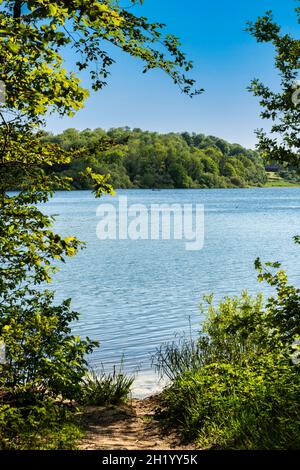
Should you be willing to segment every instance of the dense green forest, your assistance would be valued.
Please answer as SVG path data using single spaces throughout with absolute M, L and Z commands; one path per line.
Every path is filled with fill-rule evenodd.
M 44 142 L 56 143 L 66 149 L 86 147 L 86 152 L 69 164 L 55 166 L 54 170 L 62 176 L 68 176 L 73 178 L 73 186 L 77 189 L 89 189 L 89 182 L 80 176 L 87 166 L 97 172 L 110 174 L 113 186 L 117 188 L 208 188 L 217 187 L 221 188 L 236 187 L 261 186 L 266 182 L 267 177 L 262 159 L 256 151 L 246 149 L 238 144 L 231 144 L 222 139 L 201 134 L 177 133 L 162 134 L 124 127 L 111 129 L 107 132 L 99 128 L 92 130 L 88 129 L 81 131 L 71 128 L 57 135 L 47 133 L 43 137 Z M 108 150 L 103 151 L 103 146 L 97 144 L 107 138 L 113 143 Z

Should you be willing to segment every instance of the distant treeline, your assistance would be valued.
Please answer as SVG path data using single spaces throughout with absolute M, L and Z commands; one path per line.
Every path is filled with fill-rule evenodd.
M 116 188 L 225 188 L 255 186 L 262 186 L 266 181 L 267 177 L 262 159 L 256 151 L 246 149 L 238 144 L 231 144 L 220 138 L 192 133 L 174 133 L 162 134 L 124 127 L 111 129 L 107 132 L 101 129 L 78 131 L 74 129 L 68 129 L 57 135 L 48 133 L 43 137 L 44 141 L 58 144 L 67 149 L 85 147 L 89 149 L 84 156 L 74 160 L 71 164 L 55 167 L 54 171 L 73 178 L 73 186 L 77 189 L 89 189 L 88 183 L 80 177 L 80 173 L 87 167 L 91 167 L 94 171 L 111 174 L 111 181 Z M 108 146 L 108 150 L 103 151 L 103 146 L 99 144 L 104 138 L 113 143 Z

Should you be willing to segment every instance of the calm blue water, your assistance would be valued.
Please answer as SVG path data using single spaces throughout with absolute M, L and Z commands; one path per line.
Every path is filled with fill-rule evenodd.
M 255 189 L 199 190 L 164 190 L 160 191 L 140 190 L 119 191 L 117 195 L 128 195 L 128 203 L 141 203 L 149 206 L 153 203 L 199 203 L 205 205 L 205 244 L 201 251 L 186 251 L 184 241 L 112 240 L 99 241 L 96 235 L 96 226 L 99 221 L 96 210 L 100 202 L 112 202 L 117 205 L 117 198 L 106 197 L 96 201 L 89 191 L 60 192 L 42 209 L 49 214 L 58 214 L 54 228 L 65 235 L 75 235 L 87 243 L 87 248 L 65 264 L 56 276 L 53 286 L 57 291 L 57 299 L 72 297 L 73 308 L 81 313 L 80 321 L 74 325 L 74 332 L 100 340 L 101 346 L 93 355 L 91 362 L 96 366 L 102 363 L 109 368 L 124 354 L 127 370 L 133 371 L 140 367 L 136 393 L 141 394 L 149 393 L 155 389 L 157 380 L 150 368 L 150 355 L 161 343 L 174 338 L 175 333 L 189 330 L 189 322 L 196 331 L 200 318 L 197 306 L 203 294 L 214 291 L 217 299 L 225 295 L 237 293 L 246 288 L 253 293 L 262 290 L 269 292 L 263 285 L 257 283 L 253 263 L 257 256 L 269 261 L 278 260 L 282 262 L 294 283 L 299 285 L 299 271 L 300 249 L 292 243 L 292 236 L 300 232 L 300 188 L 259 188 Z

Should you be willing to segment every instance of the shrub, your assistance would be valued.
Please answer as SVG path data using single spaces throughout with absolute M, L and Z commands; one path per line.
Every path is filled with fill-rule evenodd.
M 42 214 L 36 205 L 48 199 L 47 191 L 33 192 L 24 190 L 13 196 L 3 195 L 0 206 L 0 341 L 1 349 L 0 370 L 0 448 L 71 448 L 79 431 L 77 425 L 71 421 L 72 409 L 65 404 L 66 400 L 75 400 L 80 391 L 80 383 L 87 370 L 86 355 L 90 353 L 98 343 L 86 338 L 82 339 L 73 335 L 71 329 L 72 322 L 78 318 L 78 314 L 71 309 L 70 300 L 66 300 L 59 305 L 54 305 L 54 294 L 42 288 L 43 282 L 51 280 L 51 274 L 55 269 L 53 260 L 64 260 L 64 256 L 73 256 L 80 245 L 79 241 L 72 237 L 62 238 L 51 231 L 51 218 Z
M 230 178 L 230 182 L 233 186 L 238 187 L 244 188 L 246 185 L 245 180 L 244 182 L 243 178 L 237 176 L 233 176 Z
M 292 372 L 288 364 L 279 361 L 270 353 L 260 364 L 244 366 L 224 363 L 216 363 L 208 364 L 195 372 L 187 372 L 177 379 L 165 393 L 164 398 L 169 414 L 181 424 L 184 436 L 189 440 L 196 439 L 201 447 L 216 447 L 242 449 L 273 448 L 300 448 L 299 425 L 299 389 L 300 383 L 298 371 Z
M 74 409 L 69 405 L 59 403 L 49 399 L 32 404 L 24 403 L 5 403 L 0 404 L 0 450 L 28 450 L 49 449 L 57 450 L 61 449 L 68 450 L 75 449 L 78 439 L 82 436 L 82 432 L 76 420 Z
M 256 267 L 259 271 L 259 280 L 266 281 L 275 288 L 277 294 L 264 304 L 261 294 L 252 299 L 246 291 L 238 297 L 226 298 L 215 308 L 212 295 L 206 298 L 208 305 L 206 315 L 197 345 L 185 342 L 160 348 L 156 356 L 157 368 L 172 380 L 170 386 L 164 391 L 164 405 L 169 416 L 181 425 L 184 436 L 188 439 L 195 439 L 201 447 L 214 447 L 244 449 L 287 449 L 300 448 L 300 378 L 298 362 L 293 354 L 293 346 L 300 335 L 300 290 L 288 284 L 284 271 L 280 270 L 274 273 L 266 270 L 257 259 Z M 271 267 L 279 267 L 279 263 L 274 263 Z
M 1 305 L 0 310 L 0 332 L 6 348 L 6 363 L 0 366 L 0 387 L 7 392 L 13 401 L 18 401 L 21 395 L 24 402 L 30 402 L 49 397 L 67 399 L 76 399 L 80 391 L 80 383 L 87 370 L 85 355 L 91 352 L 97 343 L 71 335 L 71 322 L 78 318 L 78 314 L 70 309 L 70 300 L 65 301 L 57 307 L 52 304 L 53 294 L 49 292 L 40 293 L 36 292 L 34 296 L 23 298 L 19 304 L 13 303 L 9 306 Z

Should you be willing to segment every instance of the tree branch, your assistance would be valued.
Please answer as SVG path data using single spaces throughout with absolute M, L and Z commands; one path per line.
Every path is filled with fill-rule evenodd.
M 22 0 L 15 0 L 13 11 L 13 18 L 19 20 L 21 16 Z

